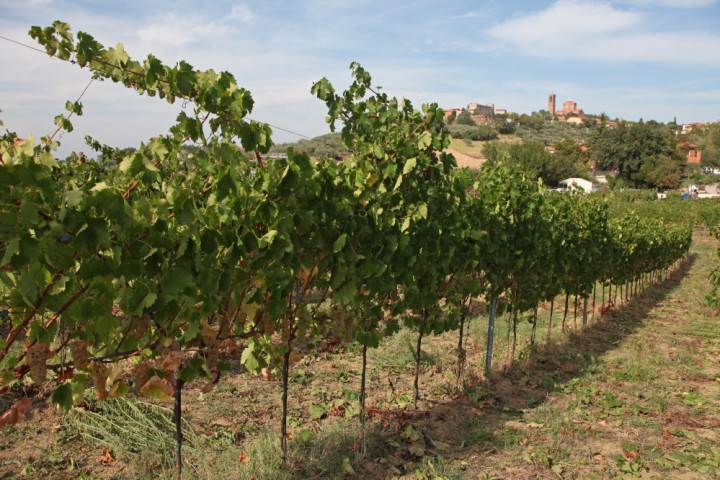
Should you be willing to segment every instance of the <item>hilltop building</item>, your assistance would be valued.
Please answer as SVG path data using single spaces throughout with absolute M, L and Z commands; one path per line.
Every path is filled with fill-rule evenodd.
M 678 143 L 681 151 L 684 155 L 686 164 L 693 164 L 700 165 L 702 161 L 702 152 L 698 150 L 698 148 L 696 144 L 689 142 Z
M 685 134 L 692 132 L 695 129 L 700 129 L 704 127 L 705 126 L 703 123 L 699 122 L 694 122 L 696 123 L 687 124 L 683 124 L 682 127 L 682 133 Z
M 565 117 L 575 115 L 579 117 L 584 117 L 584 113 L 582 109 L 577 108 L 577 103 L 571 100 L 569 100 L 563 103 L 563 109 L 557 111 L 556 115 Z
M 563 103 L 563 108 L 557 111 L 556 102 L 556 94 L 551 92 L 548 96 L 548 111 L 552 117 L 558 120 L 574 123 L 582 123 L 582 120 L 585 116 L 584 111 L 578 108 L 577 104 L 574 100 L 569 100 Z
M 451 122 L 461 113 L 465 110 L 469 112 L 475 124 L 479 125 L 492 123 L 492 120 L 495 114 L 495 108 L 494 104 L 482 104 L 475 102 L 467 104 L 467 109 L 451 108 L 453 109 L 444 109 L 444 116 L 446 120 L 450 120 Z

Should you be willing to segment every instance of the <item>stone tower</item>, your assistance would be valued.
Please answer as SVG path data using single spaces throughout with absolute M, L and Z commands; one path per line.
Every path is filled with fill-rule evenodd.
M 548 109 L 549 113 L 553 116 L 555 115 L 556 107 L 556 96 L 554 93 L 550 93 L 548 97 Z

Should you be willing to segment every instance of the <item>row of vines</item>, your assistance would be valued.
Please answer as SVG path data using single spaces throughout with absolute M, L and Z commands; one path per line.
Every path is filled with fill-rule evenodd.
M 498 309 L 509 309 L 514 317 L 562 294 L 584 300 L 584 322 L 596 284 L 626 286 L 663 273 L 688 252 L 692 229 L 628 211 L 612 216 L 607 201 L 594 196 L 571 196 L 551 191 L 502 165 L 486 169 L 472 181 L 458 169 L 447 148 L 443 111 L 433 104 L 420 110 L 373 87 L 369 73 L 352 63 L 353 83 L 339 94 L 326 78 L 315 83 L 311 92 L 327 105 L 330 126 L 341 128 L 343 142 L 354 154 L 345 162 L 313 158 L 289 150 L 286 159 L 263 159 L 272 142 L 270 127 L 247 119 L 254 101 L 228 72 L 198 71 L 183 61 L 171 68 L 152 56 L 143 61 L 132 60 L 120 45 L 108 49 L 83 31 L 74 36 L 63 22 L 45 28 L 33 27 L 30 34 L 53 56 L 90 70 L 96 79 L 121 83 L 129 89 L 184 105 L 168 135 L 152 138 L 128 155 L 92 141 L 105 161 L 88 161 L 81 154 L 58 162 L 54 137 L 20 139 L 10 132 L 0 139 L 0 332 L 0 392 L 7 393 L 28 381 L 42 383 L 55 373 L 54 402 L 66 410 L 82 400 L 85 388 L 94 385 L 98 399 L 125 395 L 134 388 L 137 394 L 174 400 L 178 413 L 183 385 L 199 380 L 209 392 L 219 380 L 228 356 L 237 355 L 249 372 L 283 376 L 283 408 L 287 407 L 288 377 L 293 365 L 330 332 L 363 346 L 363 366 L 360 405 L 364 412 L 366 352 L 404 325 L 418 332 L 415 402 L 420 395 L 418 379 L 421 343 L 429 335 L 459 330 L 458 379 L 463 369 L 463 330 L 470 300 L 486 299 L 489 306 L 486 371 L 491 372 L 494 320 Z M 67 102 L 68 113 L 55 118 L 59 129 L 72 130 L 71 116 L 83 113 L 80 102 Z M 283 414 L 281 438 L 285 456 L 287 422 Z M 188 156 L 186 145 L 200 147 Z

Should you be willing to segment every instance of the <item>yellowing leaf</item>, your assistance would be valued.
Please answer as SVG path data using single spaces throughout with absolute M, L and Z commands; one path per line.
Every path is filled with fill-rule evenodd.
M 417 163 L 417 162 L 416 158 L 411 158 L 406 161 L 404 166 L 403 169 L 403 175 L 407 174 L 412 171 L 415 167 Z
M 156 375 L 152 377 L 144 384 L 140 390 L 141 395 L 151 398 L 163 400 L 171 400 L 173 397 L 175 392 L 174 388 L 167 379 L 162 379 Z

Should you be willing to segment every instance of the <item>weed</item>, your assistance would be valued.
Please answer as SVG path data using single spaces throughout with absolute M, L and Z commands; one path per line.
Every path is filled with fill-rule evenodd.
M 173 465 L 175 460 L 175 428 L 170 410 L 156 405 L 126 398 L 107 399 L 94 406 L 94 410 L 75 410 L 68 416 L 67 425 L 69 432 L 78 435 L 87 443 L 104 447 L 115 454 L 133 458 L 148 471 Z M 183 454 L 186 465 L 192 469 L 200 455 L 196 448 L 200 440 L 184 421 L 183 435 L 184 439 Z
M 381 348 L 369 350 L 368 355 L 368 360 L 369 364 L 376 368 L 383 370 L 401 371 L 411 367 L 415 362 L 415 353 L 417 338 L 417 333 L 407 328 L 402 328 L 400 332 L 384 341 Z M 439 363 L 437 351 L 430 345 L 429 349 L 426 341 L 421 352 L 421 362 L 423 366 L 434 365 Z
M 454 467 L 441 456 L 435 457 L 424 457 L 421 462 L 420 466 L 416 468 L 413 474 L 413 480 L 461 480 L 469 477 Z

